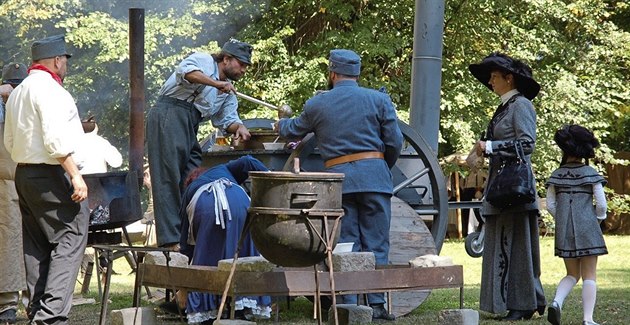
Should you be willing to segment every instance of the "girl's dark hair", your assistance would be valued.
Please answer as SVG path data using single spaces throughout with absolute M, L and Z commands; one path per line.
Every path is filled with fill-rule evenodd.
M 203 167 L 199 167 L 194 169 L 188 174 L 188 175 L 183 184 L 183 189 L 187 188 L 190 184 L 200 176 L 206 171 L 210 168 Z
M 589 158 L 595 158 L 595 148 L 599 146 L 599 142 L 591 131 L 586 128 L 579 125 L 567 125 L 556 131 L 553 139 L 563 152 L 562 164 L 566 163 L 567 156 L 572 156 L 585 159 L 587 165 Z

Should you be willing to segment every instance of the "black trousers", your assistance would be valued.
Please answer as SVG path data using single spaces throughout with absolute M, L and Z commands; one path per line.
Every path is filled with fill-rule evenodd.
M 19 165 L 16 169 L 15 181 L 22 218 L 24 259 L 26 268 L 27 287 L 30 293 L 30 311 L 28 317 L 33 321 L 48 324 L 67 324 L 75 283 L 87 241 L 89 214 L 87 202 L 76 203 L 71 200 L 72 186 L 62 167 L 58 165 L 37 164 L 39 165 Z

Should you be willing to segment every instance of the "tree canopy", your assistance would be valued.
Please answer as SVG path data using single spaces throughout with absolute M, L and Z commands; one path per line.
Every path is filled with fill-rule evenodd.
M 351 48 L 362 56 L 363 67 L 360 82 L 365 87 L 386 87 L 397 107 L 400 119 L 407 120 L 409 111 L 414 12 L 415 1 L 363 0 L 269 0 L 265 1 L 247 0 L 158 1 L 6 0 L 0 6 L 0 21 L 6 32 L 0 35 L 0 63 L 29 61 L 31 41 L 57 33 L 65 33 L 74 53 L 65 85 L 74 96 L 82 115 L 90 113 L 96 115 L 103 135 L 123 151 L 127 149 L 128 121 L 128 33 L 127 14 L 130 7 L 146 8 L 145 69 L 147 108 L 155 101 L 159 89 L 179 61 L 193 51 L 215 52 L 231 36 L 254 45 L 253 65 L 243 79 L 236 84 L 239 91 L 278 105 L 286 103 L 299 112 L 303 104 L 315 91 L 326 87 L 326 69 L 328 52 L 334 48 Z M 491 52 L 500 51 L 528 62 L 542 88 L 540 95 L 533 101 L 538 114 L 538 144 L 533 160 L 540 186 L 558 164 L 561 156 L 553 141 L 553 133 L 564 123 L 577 123 L 592 129 L 603 143 L 598 155 L 606 162 L 612 161 L 614 151 L 630 150 L 630 10 L 627 1 L 617 0 L 446 0 L 443 46 L 439 156 L 468 151 L 486 126 L 497 103 L 497 97 L 472 77 L 467 65 L 479 61 Z M 274 112 L 241 100 L 239 109 L 243 117 L 274 117 Z

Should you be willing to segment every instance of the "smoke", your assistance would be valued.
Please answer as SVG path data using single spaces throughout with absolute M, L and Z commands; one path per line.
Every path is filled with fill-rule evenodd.
M 78 1 L 40 2 L 35 9 L 43 13 L 58 10 L 50 19 L 32 19 L 31 12 L 16 2 L 7 2 L 13 9 L 9 11 L 0 11 L 0 23 L 7 32 L 0 35 L 0 61 L 1 65 L 13 61 L 30 64 L 30 45 L 35 40 L 57 34 L 66 34 L 68 49 L 74 55 L 68 62 L 68 75 L 63 86 L 74 96 L 82 119 L 92 113 L 96 118 L 102 135 L 118 148 L 126 156 L 128 152 L 129 138 L 129 102 L 128 17 L 130 8 L 143 8 L 145 12 L 145 98 L 147 111 L 155 101 L 164 81 L 173 71 L 175 66 L 184 56 L 192 51 L 206 48 L 215 41 L 219 46 L 232 37 L 236 37 L 240 31 L 259 19 L 268 7 L 270 1 L 244 0 L 168 0 L 162 1 L 146 0 L 106 1 L 96 0 Z
M 177 1 L 105 1 L 91 0 L 82 4 L 83 16 L 101 13 L 105 16 L 127 25 L 130 8 L 143 8 L 145 12 L 145 93 L 146 111 L 154 103 L 162 83 L 173 71 L 176 64 L 192 50 L 203 48 L 214 42 L 221 45 L 251 23 L 259 19 L 268 6 L 267 2 L 251 0 L 225 1 L 195 1 L 191 0 Z M 67 87 L 75 98 L 81 116 L 96 115 L 102 135 L 115 145 L 126 156 L 128 152 L 129 138 L 128 112 L 129 104 L 129 59 L 111 60 L 104 62 L 95 62 L 93 58 L 101 58 L 106 51 L 123 55 L 128 53 L 127 34 L 118 43 L 120 47 L 111 49 L 111 38 L 120 37 L 120 29 L 117 34 L 105 39 L 95 39 L 93 44 L 86 44 L 91 36 L 88 32 L 85 40 L 78 40 L 70 63 Z M 183 31 L 190 29 L 190 25 L 186 25 L 191 16 L 199 23 L 199 27 L 189 32 L 169 31 L 168 36 L 160 33 L 160 28 L 167 24 Z M 158 47 L 148 48 L 151 43 Z

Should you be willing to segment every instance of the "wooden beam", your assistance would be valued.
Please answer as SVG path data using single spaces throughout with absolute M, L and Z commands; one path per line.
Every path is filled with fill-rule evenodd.
M 336 290 L 337 294 L 361 293 L 448 288 L 463 288 L 463 267 L 459 265 L 452 266 L 424 268 L 396 267 L 390 267 L 370 271 L 334 272 Z M 236 272 L 234 276 L 233 285 L 230 291 L 231 295 L 286 295 L 291 296 L 314 295 L 317 289 L 313 270 L 295 269 L 279 269 L 271 272 Z M 219 270 L 215 267 L 200 266 L 172 267 L 158 265 L 140 264 L 139 269 L 140 285 L 216 293 L 222 293 L 228 276 L 228 272 Z M 330 288 L 328 278 L 328 272 L 318 272 L 321 294 L 330 294 Z

